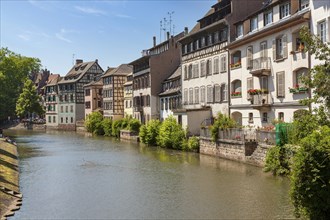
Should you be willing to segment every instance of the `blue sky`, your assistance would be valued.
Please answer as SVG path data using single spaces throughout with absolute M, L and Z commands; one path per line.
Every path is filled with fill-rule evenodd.
M 0 0 L 1 13 L 0 36 L 0 45 L 22 55 L 39 58 L 44 68 L 48 69 L 53 73 L 64 75 L 70 70 L 74 59 L 82 59 L 86 61 L 98 60 L 103 69 L 109 67 L 115 67 L 123 63 L 128 63 L 140 57 L 142 50 L 152 47 L 152 37 L 156 35 L 159 44 L 160 34 L 160 21 L 169 17 L 168 12 L 173 12 L 172 17 L 175 34 L 183 31 L 186 25 L 190 31 L 196 23 L 210 8 L 218 0 L 210 0 L 144 1 L 131 0 L 121 1 L 80 1 L 76 0 L 68 1 L 29 0 L 31 1 Z

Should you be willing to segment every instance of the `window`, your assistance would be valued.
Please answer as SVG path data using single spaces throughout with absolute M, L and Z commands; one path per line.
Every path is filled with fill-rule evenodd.
M 318 23 L 317 26 L 317 30 L 319 39 L 324 43 L 325 43 L 327 39 L 326 38 L 326 22 L 324 21 L 322 21 Z
M 51 116 L 48 116 L 48 122 L 51 123 Z
M 234 97 L 241 97 L 241 90 L 242 92 L 241 87 L 241 82 L 240 80 L 236 80 L 232 82 L 232 91 L 231 96 Z
M 61 108 L 60 112 L 63 113 L 63 106 L 61 106 L 61 107 L 60 110 Z
M 231 68 L 236 68 L 241 67 L 241 51 L 237 51 L 233 53 L 232 58 Z
M 265 42 L 261 42 L 260 45 L 260 56 L 261 58 L 265 58 L 268 57 L 267 50 L 267 41 L 263 41 Z
M 297 70 L 295 74 L 295 83 L 294 87 L 303 88 L 307 86 L 303 83 L 303 78 L 307 76 L 308 70 L 307 68 L 302 68 L 298 70 Z
M 285 97 L 285 72 L 283 71 L 284 72 L 280 72 L 276 73 L 276 84 L 277 96 L 278 98 L 282 98 Z
M 219 57 L 215 57 L 213 61 L 213 74 L 218 74 L 219 72 Z
M 279 112 L 278 115 L 278 119 L 282 121 L 284 121 L 284 112 Z
M 280 19 L 282 19 L 289 16 L 290 14 L 290 3 L 288 2 L 286 3 L 285 3 L 281 5 L 280 6 Z
M 206 75 L 206 66 L 205 61 L 201 61 L 201 71 L 200 76 L 203 77 Z
M 227 39 L 227 29 L 224 29 L 220 31 L 220 41 L 226 41 Z
M 187 105 L 188 103 L 188 89 L 184 89 L 184 95 L 183 100 L 184 98 L 183 102 L 184 100 L 184 105 Z
M 207 36 L 207 44 L 208 46 L 213 44 L 213 40 L 212 37 L 213 39 L 212 34 L 211 34 Z
M 219 32 L 215 32 L 214 35 L 214 43 L 220 42 L 219 41 Z
M 85 89 L 85 96 L 90 96 L 90 89 Z
M 199 102 L 199 87 L 196 87 L 195 90 L 195 104 L 198 104 Z
M 211 59 L 209 59 L 207 60 L 206 71 L 206 75 L 212 75 L 212 63 Z
M 71 104 L 70 108 L 70 112 L 73 112 L 73 106 Z
M 195 49 L 198 50 L 199 48 L 199 40 L 196 40 L 195 43 Z
M 91 105 L 90 107 L 90 101 L 86 101 L 88 102 L 85 102 L 85 107 L 86 109 L 90 109 Z
M 192 77 L 192 64 L 190 64 L 188 68 L 188 78 L 191 79 Z
M 68 117 L 66 117 L 66 123 L 68 123 Z
M 262 118 L 262 122 L 267 122 L 268 120 L 268 116 L 267 112 L 264 112 L 262 116 L 264 116 Z
M 221 65 L 220 64 L 221 70 L 221 72 L 226 72 L 227 70 L 227 62 L 226 55 L 221 55 L 220 59 Z
M 165 98 L 165 110 L 168 110 L 168 98 Z
M 200 96 L 201 102 L 201 104 L 205 104 L 205 96 L 206 96 L 205 92 L 206 94 L 205 87 L 206 86 L 202 86 L 200 89 L 201 95 L 200 93 L 201 98 Z
M 309 7 L 309 0 L 300 0 L 300 8 L 301 10 Z
M 71 123 L 73 123 L 73 117 L 71 117 Z
M 247 64 L 247 69 L 251 69 L 253 66 L 252 67 L 253 55 L 253 47 L 251 46 L 250 45 L 247 49 L 247 62 L 246 60 Z
M 215 86 L 214 84 L 214 102 L 215 102 L 219 103 L 221 100 L 221 89 L 220 85 L 216 84 Z
M 205 47 L 206 46 L 205 43 L 205 37 L 202 37 L 201 40 L 201 47 Z
M 61 123 L 63 123 L 63 117 L 61 117 Z
M 221 87 L 221 101 L 226 101 L 227 99 L 227 85 L 226 84 L 222 84 Z
M 189 91 L 189 104 L 193 104 L 194 103 L 193 96 L 193 88 L 190 88 Z
M 253 123 L 253 113 L 249 113 L 249 121 L 247 122 L 252 123 Z
M 278 37 L 277 38 L 273 40 L 273 48 L 272 46 L 273 52 L 273 59 L 276 60 L 287 58 L 287 36 L 285 35 Z
M 68 106 L 65 106 L 65 112 L 68 113 Z
M 242 37 L 243 35 L 243 24 L 238 24 L 236 27 L 236 35 L 237 39 L 238 37 Z
M 196 62 L 193 66 L 193 74 L 194 78 L 198 78 L 199 76 L 199 64 L 197 63 Z
M 272 10 L 265 12 L 264 15 L 264 26 L 266 26 L 272 23 L 273 21 L 273 14 Z
M 53 116 L 53 123 L 56 123 L 56 118 L 57 117 Z
M 251 32 L 257 30 L 258 28 L 258 17 L 257 16 L 252 18 L 251 17 L 250 24 L 250 30 Z
M 213 103 L 214 96 L 213 93 L 213 86 L 209 85 L 207 87 L 207 103 Z
M 73 102 L 74 101 L 73 94 L 71 94 L 70 97 L 70 101 Z
M 247 77 L 247 91 L 252 90 L 250 89 L 254 89 L 253 86 L 254 88 L 253 83 L 253 77 L 249 77 L 248 79 Z M 248 98 L 251 98 L 249 94 L 248 92 Z
M 268 77 L 267 76 L 263 76 L 259 78 L 260 80 L 260 87 L 263 91 L 267 91 L 268 93 Z
M 184 72 L 184 79 L 187 80 L 188 78 L 187 66 L 184 66 L 183 70 Z

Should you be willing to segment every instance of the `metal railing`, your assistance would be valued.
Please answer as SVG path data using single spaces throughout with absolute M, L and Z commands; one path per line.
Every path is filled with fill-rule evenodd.
M 272 99 L 270 94 L 266 93 L 262 94 L 257 94 L 249 96 L 251 97 L 251 104 L 254 105 L 265 105 L 272 104 Z
M 251 70 L 252 72 L 254 71 L 266 69 L 264 70 L 270 70 L 271 68 L 271 61 L 269 57 L 261 57 L 259 58 L 253 59 L 252 62 Z
M 271 145 L 275 145 L 276 143 L 276 132 L 274 131 L 261 131 L 259 129 L 256 133 L 256 140 L 258 143 L 262 143 Z

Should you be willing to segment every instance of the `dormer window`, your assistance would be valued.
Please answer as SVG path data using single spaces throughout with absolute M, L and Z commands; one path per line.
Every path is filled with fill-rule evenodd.
M 205 47 L 205 37 L 202 37 L 201 40 L 201 47 Z
M 309 0 L 300 0 L 300 10 L 302 10 L 309 7 Z
M 250 30 L 251 32 L 257 30 L 258 28 L 258 17 L 257 16 L 252 18 L 251 17 L 250 24 Z
M 199 48 L 199 40 L 196 40 L 195 43 L 195 49 L 198 50 Z
M 286 3 L 285 3 L 281 5 L 280 6 L 280 19 L 282 19 L 288 17 L 290 14 L 290 3 L 288 2 Z
M 236 37 L 238 38 L 243 36 L 243 24 L 238 24 L 236 27 Z
M 219 40 L 219 32 L 215 32 L 214 35 L 214 41 L 216 44 Z
M 266 26 L 272 23 L 273 21 L 273 14 L 272 10 L 265 12 L 264 15 L 264 26 Z
M 212 34 L 208 35 L 207 40 L 208 38 L 207 42 L 208 46 L 213 44 Z

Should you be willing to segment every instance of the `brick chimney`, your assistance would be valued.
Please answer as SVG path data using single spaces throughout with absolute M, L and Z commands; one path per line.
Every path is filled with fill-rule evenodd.
M 184 30 L 184 35 L 188 35 L 188 27 L 185 27 Z
M 81 64 L 79 63 L 83 63 L 83 60 L 81 59 L 76 59 L 76 65 Z

